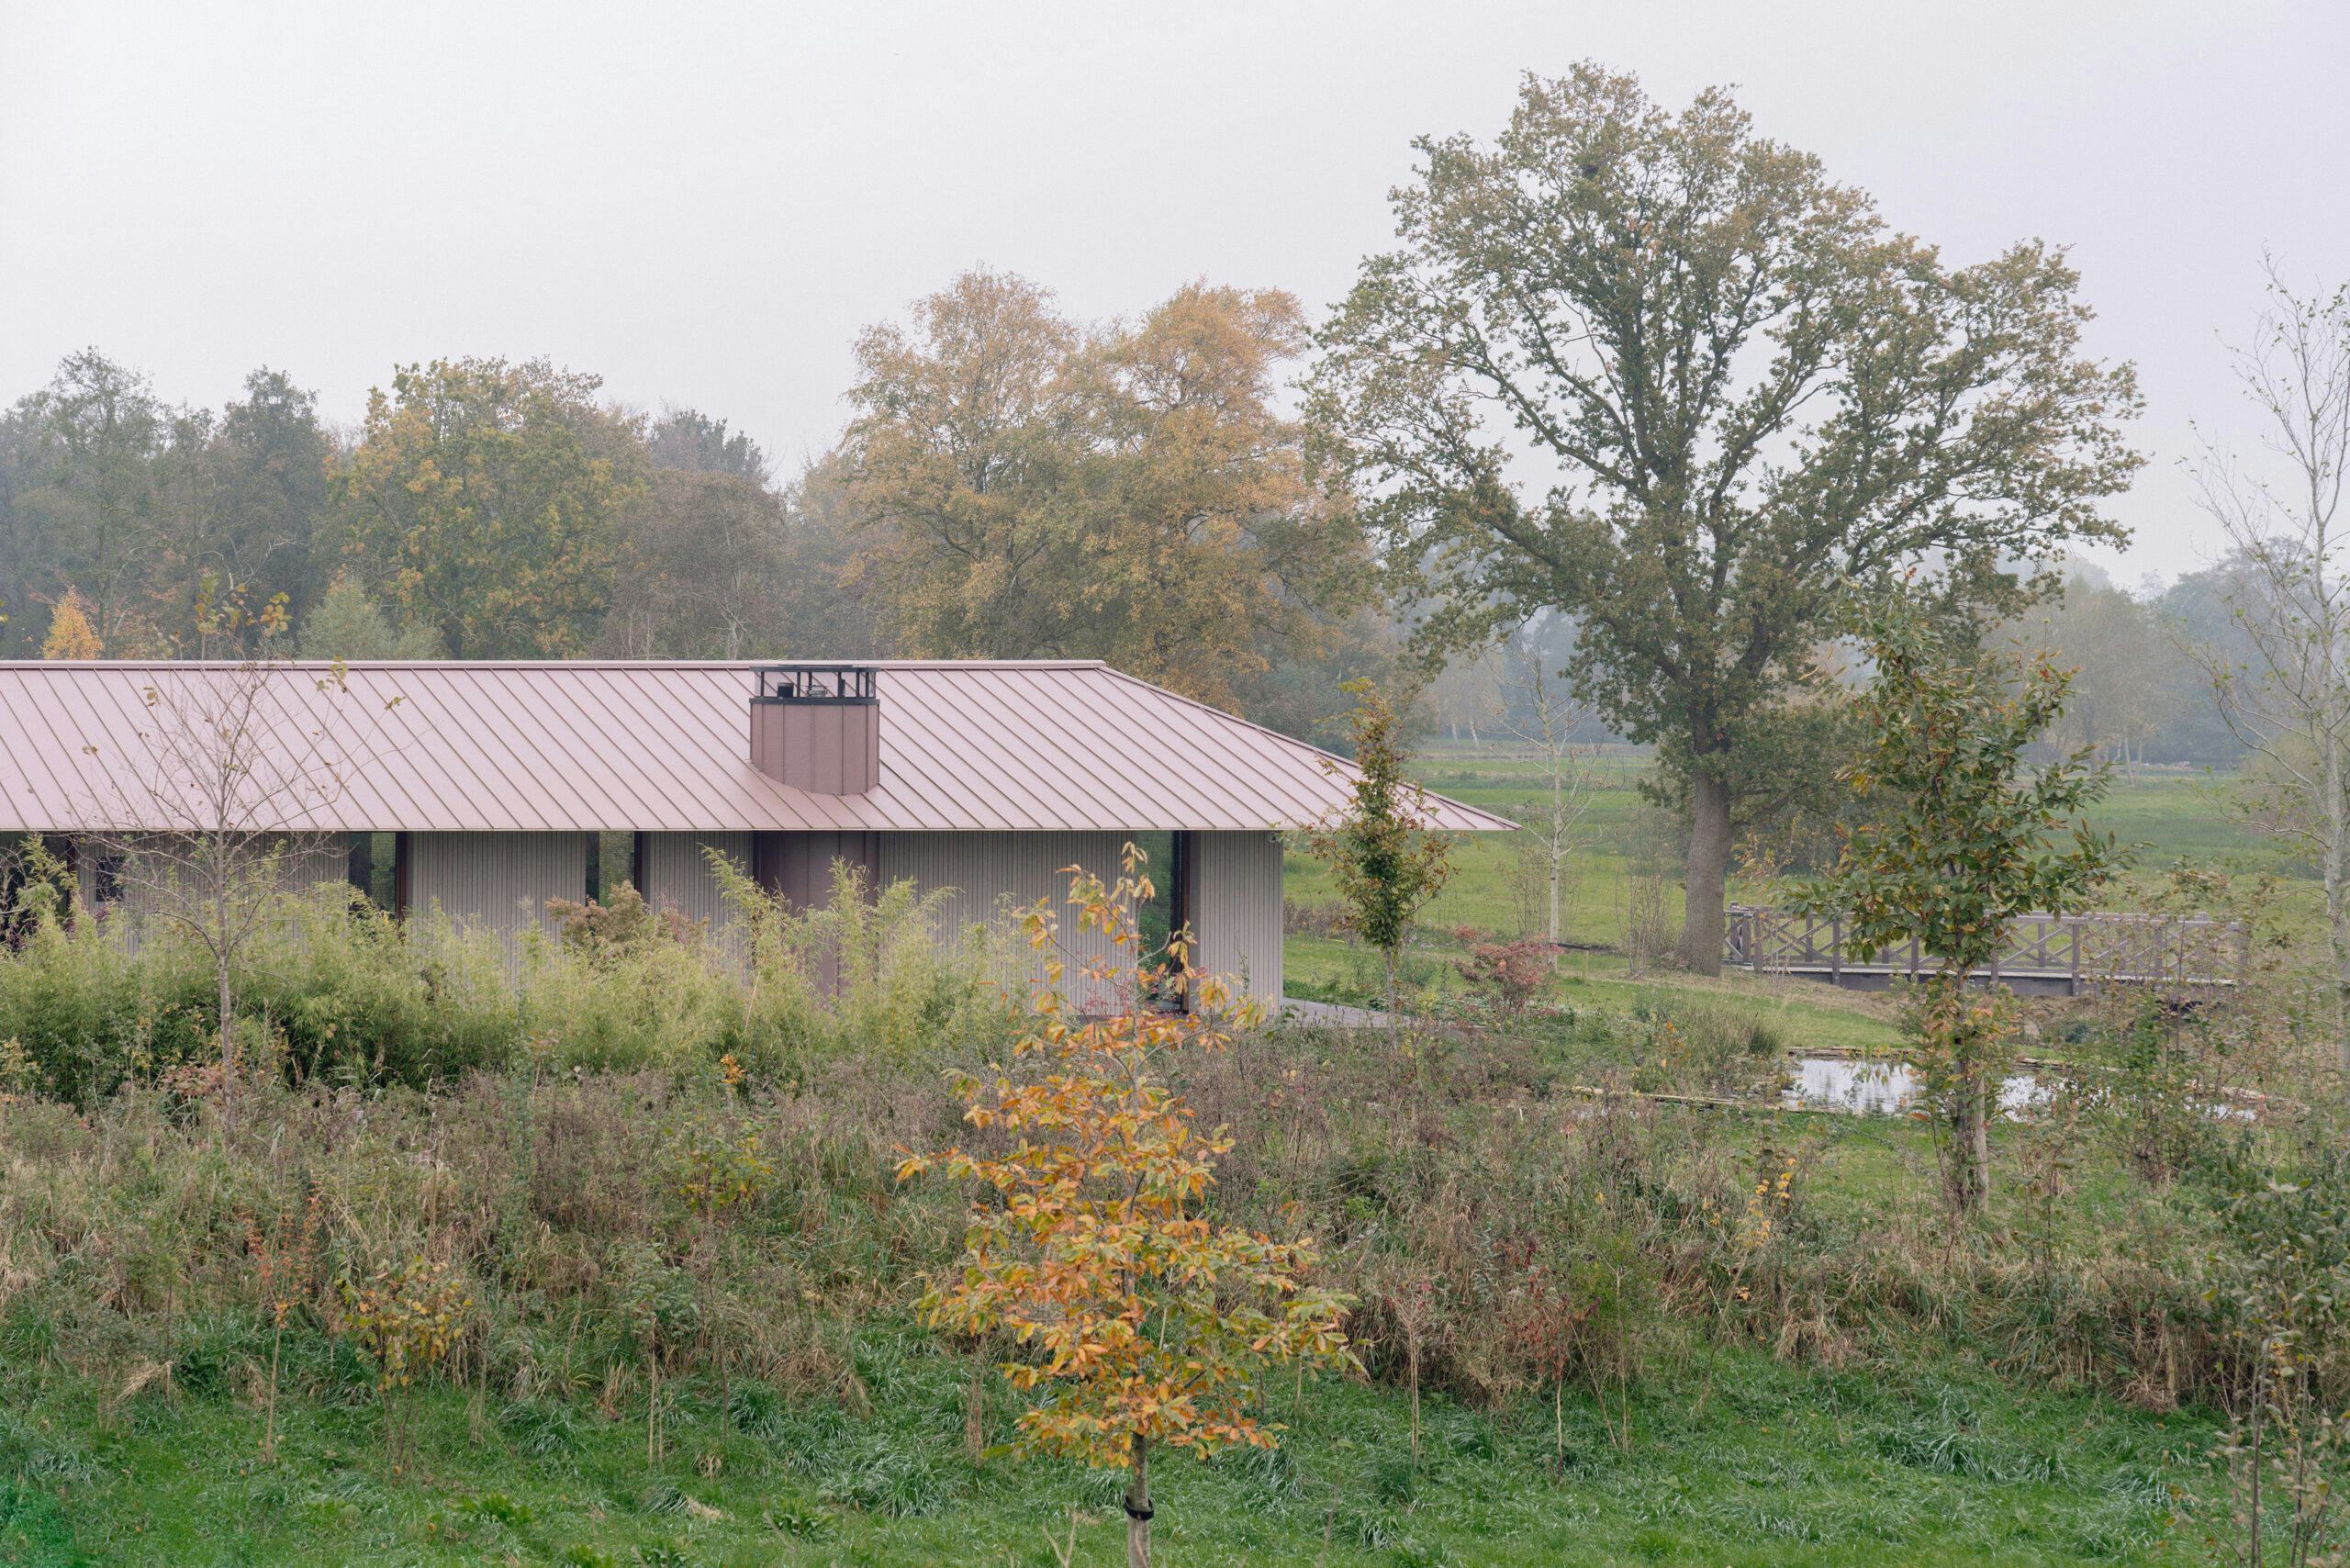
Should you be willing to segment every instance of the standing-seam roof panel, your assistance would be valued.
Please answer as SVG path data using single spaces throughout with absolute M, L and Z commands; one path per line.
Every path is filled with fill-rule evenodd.
M 185 827 L 197 789 L 169 759 L 196 751 L 205 719 L 244 699 L 260 758 L 241 825 L 351 831 L 1255 831 L 1305 827 L 1342 805 L 1352 768 L 1318 749 L 1091 661 L 877 661 L 881 775 L 871 792 L 841 797 L 787 788 L 748 760 L 749 702 L 762 662 L 307 662 L 250 666 L 214 663 L 0 661 L 0 830 L 60 832 Z M 1430 795 L 1431 826 L 1458 831 L 1507 829 L 1505 818 Z

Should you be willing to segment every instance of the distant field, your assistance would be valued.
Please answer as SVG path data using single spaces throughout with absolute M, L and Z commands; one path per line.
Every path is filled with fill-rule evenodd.
M 2093 817 L 2097 826 L 2138 847 L 2139 866 L 2157 869 L 2188 858 L 2205 864 L 2225 860 L 2308 874 L 2269 840 L 2231 812 L 2224 802 L 2236 779 L 2232 773 L 2145 771 L 2134 782 L 2117 777 Z M 1430 790 L 1491 809 L 1507 810 L 1533 801 L 1543 792 L 1543 768 L 1537 761 L 1437 752 L 1422 758 L 1415 773 Z M 1585 825 L 1603 846 L 1620 834 L 1638 799 L 1637 784 L 1650 764 L 1645 752 L 1612 747 L 1593 765 L 1599 782 Z
M 1630 842 L 1640 805 L 1637 783 L 1650 763 L 1645 752 L 1611 747 L 1593 764 L 1598 778 L 1562 905 L 1562 939 L 1602 950 L 1568 960 L 1552 1002 L 1622 1010 L 1661 994 L 1685 992 L 1693 983 L 1684 976 L 1629 980 L 1618 954 L 1636 846 Z M 2181 864 L 2242 872 L 2271 872 L 2305 883 L 2309 869 L 2231 812 L 2224 802 L 2232 775 L 2161 772 L 2114 782 L 2093 822 L 2132 849 L 2132 870 L 2107 902 L 2112 908 L 2135 904 L 2152 879 Z M 1459 842 L 1452 880 L 1422 917 L 1427 942 L 1407 973 L 1431 1001 L 1460 990 L 1450 958 L 1460 949 L 1449 934 L 1461 925 L 1510 937 L 1538 927 L 1539 914 L 1513 894 L 1505 870 L 1515 852 L 1507 834 L 1475 834 Z M 1776 1014 L 1803 1043 L 1856 1046 L 1890 1043 L 1895 1038 L 1886 1004 L 1813 986 L 1767 997 L 1736 989 L 1759 985 L 1740 976 L 1724 981 L 1737 1005 Z M 1516 815 L 1541 797 L 1542 765 L 1521 757 L 1443 748 L 1423 756 L 1415 773 L 1430 790 L 1492 810 Z M 1292 994 L 1348 999 L 1369 998 L 1379 979 L 1367 956 L 1324 932 L 1298 929 L 1294 922 L 1284 950 Z M 1285 893 L 1293 905 L 1327 905 L 1336 898 L 1326 868 L 1294 846 L 1285 860 Z M 1672 919 L 1682 917 L 1677 855 L 1665 855 Z

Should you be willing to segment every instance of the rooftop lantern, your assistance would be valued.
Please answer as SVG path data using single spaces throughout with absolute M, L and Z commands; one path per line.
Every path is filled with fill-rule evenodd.
M 855 795 L 867 793 L 878 785 L 879 719 L 876 673 L 872 666 L 824 663 L 793 663 L 758 666 L 749 716 L 749 760 L 759 769 L 785 785 L 816 793 Z

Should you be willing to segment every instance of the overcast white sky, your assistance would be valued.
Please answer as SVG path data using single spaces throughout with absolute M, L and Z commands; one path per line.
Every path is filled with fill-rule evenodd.
M 1556 73 L 1584 56 L 1638 73 L 1669 103 L 1709 83 L 1735 83 L 1764 133 L 1821 153 L 1833 175 L 1873 191 L 1892 221 L 1971 261 L 2030 234 L 2071 245 L 2099 317 L 2095 347 L 2139 364 L 2150 408 L 2137 437 L 2154 460 L 2119 511 L 2139 532 L 2121 574 L 2192 570 L 2211 550 L 2173 465 L 2204 427 L 2241 431 L 2215 334 L 2238 331 L 2256 304 L 2264 245 L 2310 284 L 2350 278 L 2350 7 L 2336 0 L 1788 4 L 1772 0 L 1187 4 L 499 4 L 80 5 L 0 0 L 0 399 L 35 388 L 66 351 L 92 343 L 146 370 L 169 399 L 218 404 L 259 364 L 285 368 L 347 422 L 395 363 L 464 353 L 554 357 L 636 404 L 686 403 L 735 420 L 789 465 L 838 433 L 854 332 L 980 261 L 1044 281 L 1086 315 L 1139 310 L 1188 278 L 1292 288 L 1319 312 L 1390 233 L 1384 192 L 1409 173 L 1413 135 L 1498 129 L 1523 70 Z

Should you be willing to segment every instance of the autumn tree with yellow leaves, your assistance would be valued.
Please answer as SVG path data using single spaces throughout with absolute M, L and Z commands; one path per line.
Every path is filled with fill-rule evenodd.
M 1149 1457 L 1160 1446 L 1207 1456 L 1232 1446 L 1273 1447 L 1278 1431 L 1249 1409 L 1257 1375 L 1274 1363 L 1339 1367 L 1354 1364 L 1340 1324 L 1344 1297 L 1306 1282 L 1317 1258 L 1313 1244 L 1212 1224 L 1199 1214 L 1229 1137 L 1197 1128 L 1193 1111 L 1157 1075 L 1157 1064 L 1176 1051 L 1220 1050 L 1250 1017 L 1224 980 L 1192 969 L 1189 933 L 1177 933 L 1162 963 L 1146 964 L 1135 913 L 1154 892 L 1133 845 L 1114 885 L 1073 867 L 1069 902 L 1081 933 L 1098 934 L 1109 957 L 1083 964 L 1084 991 L 1117 997 L 1115 1011 L 1080 1014 L 1069 999 L 1058 912 L 1042 903 L 1025 917 L 1031 944 L 1049 957 L 1032 1025 L 1013 1051 L 1043 1071 L 990 1067 L 984 1076 L 957 1075 L 968 1123 L 982 1147 L 909 1156 L 898 1170 L 901 1181 L 934 1170 L 979 1185 L 957 1270 L 934 1281 L 920 1307 L 931 1327 L 978 1337 L 1008 1336 L 1020 1352 L 1001 1369 L 1014 1388 L 1041 1396 L 1017 1418 L 1023 1450 L 1127 1469 L 1128 1563 L 1144 1568 L 1150 1557 Z M 1144 999 L 1187 987 L 1194 1012 L 1154 1012 Z
M 858 340 L 854 421 L 842 453 L 852 501 L 870 544 L 857 566 L 901 652 L 915 656 L 1096 656 L 1195 698 L 1229 706 L 1280 657 L 1315 656 L 1347 613 L 1369 602 L 1373 575 L 1349 506 L 1314 478 L 1301 426 L 1278 409 L 1284 365 L 1306 347 L 1306 316 L 1287 292 L 1188 285 L 1136 320 L 1091 325 L 1062 315 L 1049 292 L 1016 275 L 977 270 L 916 304 L 908 324 L 875 326 Z
M 69 589 L 53 606 L 49 628 L 39 652 L 43 660 L 94 660 L 104 656 L 103 644 L 89 618 L 86 606 L 78 590 Z

